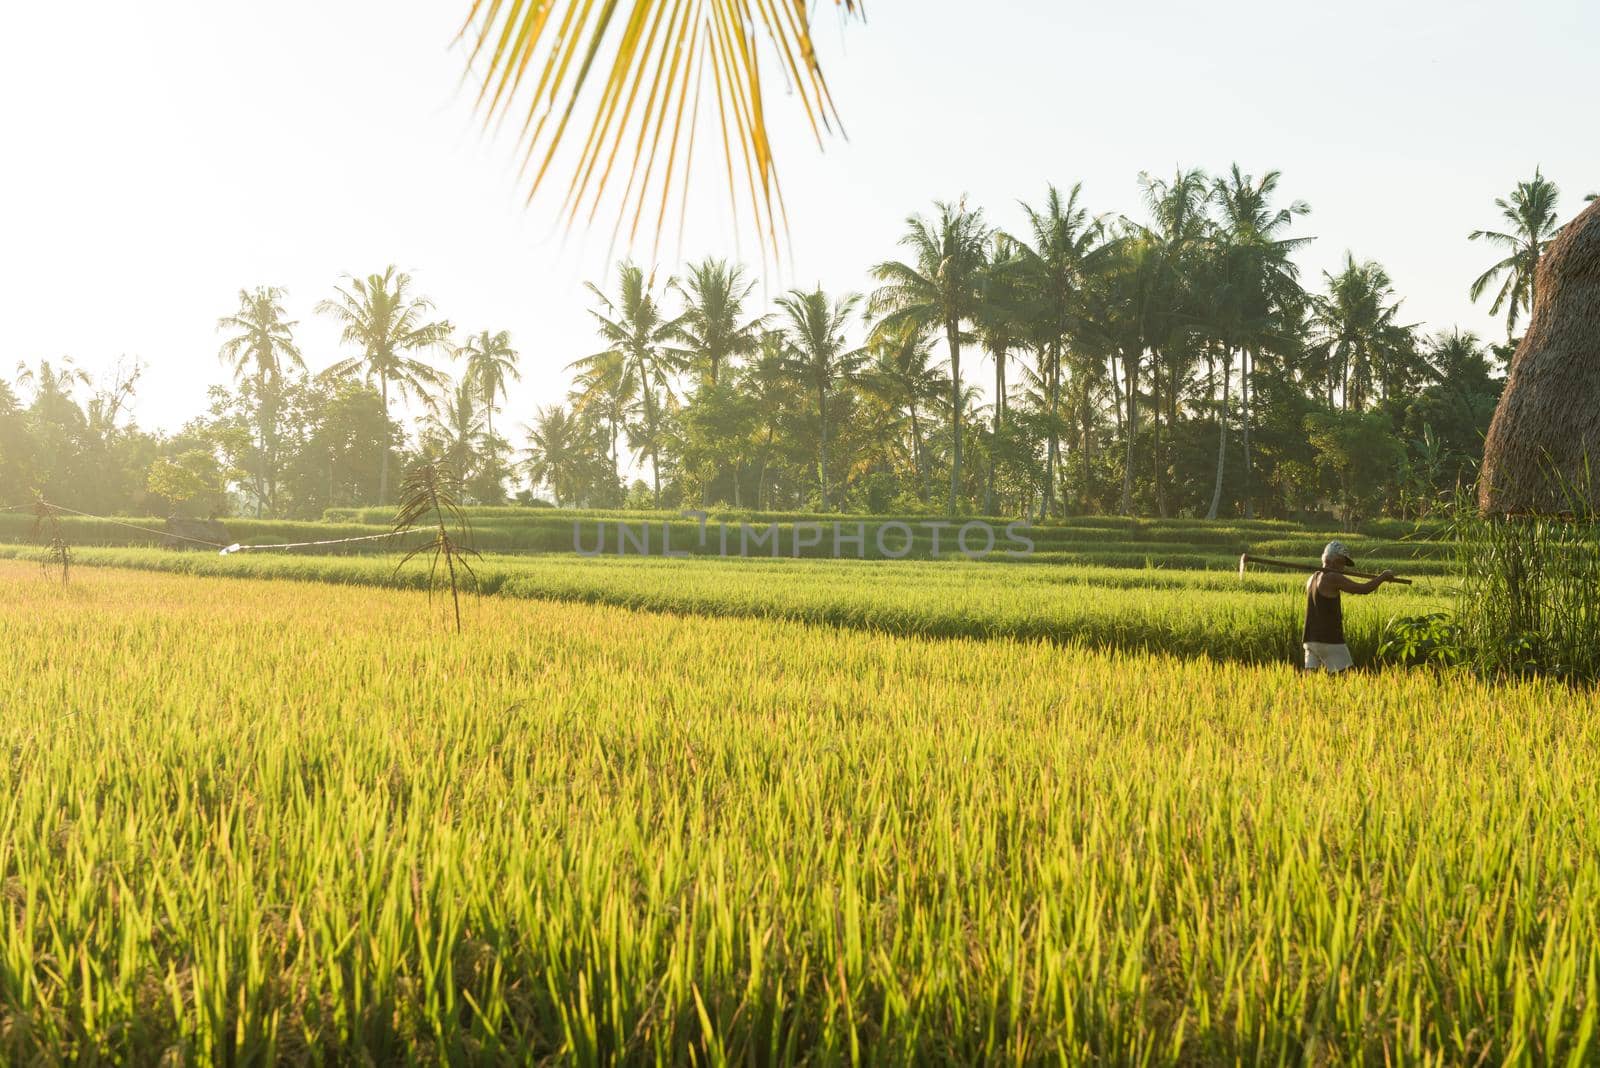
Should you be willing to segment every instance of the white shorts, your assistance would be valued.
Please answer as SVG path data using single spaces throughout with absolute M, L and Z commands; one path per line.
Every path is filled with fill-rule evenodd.
M 1347 645 L 1312 642 L 1305 642 L 1303 646 L 1305 655 L 1304 668 L 1309 672 L 1325 670 L 1330 674 L 1336 674 L 1353 667 L 1353 661 Z

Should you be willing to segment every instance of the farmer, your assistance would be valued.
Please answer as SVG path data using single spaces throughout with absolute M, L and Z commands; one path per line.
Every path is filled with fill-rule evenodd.
M 1341 573 L 1355 562 L 1346 546 L 1337 540 L 1328 543 L 1322 552 L 1322 567 L 1326 569 L 1313 574 L 1306 584 L 1306 612 L 1303 632 L 1304 664 L 1306 672 L 1325 670 L 1330 674 L 1337 674 L 1353 667 L 1353 661 L 1345 639 L 1342 616 L 1341 593 L 1362 595 L 1370 593 L 1395 576 L 1388 569 L 1369 581 L 1358 581 Z

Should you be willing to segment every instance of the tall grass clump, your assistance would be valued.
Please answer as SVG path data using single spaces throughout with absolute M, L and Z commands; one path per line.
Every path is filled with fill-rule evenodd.
M 1577 682 L 1600 681 L 1600 577 L 1600 517 L 1587 509 L 1562 515 L 1482 515 L 1469 506 L 1458 506 L 1454 540 L 1460 584 L 1457 588 L 1455 620 L 1464 658 L 1479 670 L 1497 676 L 1542 674 Z

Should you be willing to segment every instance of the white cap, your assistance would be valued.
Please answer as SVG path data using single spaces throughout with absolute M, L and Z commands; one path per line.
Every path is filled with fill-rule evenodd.
M 1337 540 L 1328 542 L 1322 552 L 1322 563 L 1328 563 L 1331 559 L 1342 558 L 1351 563 L 1355 562 L 1353 556 L 1345 544 Z

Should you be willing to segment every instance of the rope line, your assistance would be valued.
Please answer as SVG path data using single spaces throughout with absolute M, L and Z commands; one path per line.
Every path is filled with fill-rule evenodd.
M 391 531 L 380 534 L 337 539 L 261 545 L 244 545 L 237 543 L 221 548 L 221 556 L 243 551 L 289 549 L 342 544 L 383 539 L 393 537 L 405 531 Z
M 292 549 L 335 545 L 378 540 L 394 537 L 407 532 L 398 530 L 378 534 L 345 538 L 258 545 L 245 545 L 238 543 L 228 545 L 208 540 L 142 526 L 113 518 L 80 511 L 45 501 L 46 506 L 57 511 L 116 525 L 151 535 L 158 538 L 170 538 L 190 542 L 219 550 L 219 556 L 248 551 Z M 35 507 L 34 505 L 19 505 L 0 509 L 3 512 Z
M 77 516 L 94 519 L 161 537 L 178 539 L 219 549 L 225 548 L 221 543 L 141 526 L 112 518 L 84 512 L 47 502 L 50 508 Z

